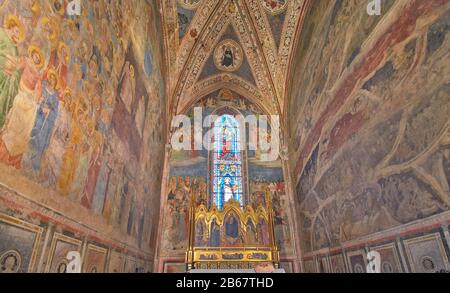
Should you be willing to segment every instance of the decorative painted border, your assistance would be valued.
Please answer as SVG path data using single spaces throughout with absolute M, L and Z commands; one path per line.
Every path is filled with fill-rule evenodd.
M 262 3 L 265 0 L 260 0 L 260 2 L 262 6 L 269 14 L 273 15 L 277 15 L 282 13 L 286 11 L 286 9 L 289 3 L 289 0 L 285 0 L 285 2 L 280 8 L 272 10 L 268 7 Z
M 355 273 L 353 270 L 353 266 L 351 262 L 351 257 L 356 256 L 362 256 L 363 258 L 365 267 L 362 269 L 366 270 L 367 263 L 366 254 L 365 250 L 362 249 L 354 251 L 348 252 L 347 253 L 347 258 L 349 269 L 349 270 L 351 273 Z
M 294 262 L 289 260 L 284 260 L 280 261 L 280 268 L 284 268 L 281 266 L 286 265 L 289 267 L 290 272 L 294 273 L 295 271 L 294 266 Z
M 185 265 L 185 263 L 183 262 L 168 261 L 164 261 L 163 266 L 163 273 L 170 273 L 167 270 L 168 266 L 171 265 Z
M 316 264 L 314 259 L 311 260 L 303 261 L 303 271 L 308 273 L 317 273 Z M 306 267 L 307 269 L 307 267 L 311 269 L 311 271 L 307 272 Z
M 388 244 L 380 245 L 372 247 L 370 247 L 370 250 L 376 251 L 380 250 L 384 250 L 391 249 L 394 253 L 395 264 L 396 264 L 399 269 L 400 272 L 403 272 L 403 270 L 399 255 L 399 253 L 395 244 L 396 243 L 390 243 Z M 381 264 L 383 264 L 383 258 L 381 261 Z
M 137 259 L 134 257 L 127 255 L 125 256 L 124 269 L 125 271 L 128 268 L 128 264 L 130 263 L 134 263 L 134 270 L 136 270 L 137 266 Z M 126 271 L 123 272 L 126 273 L 131 273 L 127 271 Z M 133 274 L 134 272 L 134 271 L 132 272 Z
M 445 266 L 447 270 L 450 270 L 450 265 L 448 259 L 448 257 L 445 251 L 444 244 L 441 237 L 439 233 L 434 233 L 429 235 L 408 239 L 403 241 L 408 259 L 410 266 L 411 271 L 416 274 L 416 270 L 414 264 L 415 264 L 410 247 L 410 245 L 418 243 L 432 241 L 436 241 L 439 247 L 439 251 L 443 260 Z
M 73 245 L 78 246 L 78 252 L 82 253 L 81 252 L 82 245 L 82 241 L 74 238 L 69 237 L 57 232 L 55 232 L 53 236 L 52 242 L 49 250 L 49 254 L 47 260 L 46 269 L 45 267 L 45 272 L 50 272 L 51 265 L 53 261 L 54 255 L 58 241 L 65 242 Z
M 328 256 L 324 256 L 319 260 L 323 266 L 324 272 L 325 273 L 330 274 L 328 273 L 333 273 L 333 270 L 330 257 L 327 255 Z
M 115 257 L 117 256 L 117 259 L 120 259 L 122 263 L 121 262 L 121 267 L 119 272 L 114 272 L 117 273 L 123 273 L 125 268 L 126 256 L 119 251 L 115 250 L 116 249 L 111 249 L 110 252 L 107 266 L 106 271 L 108 273 L 114 273 L 111 269 L 111 260 Z
M 346 273 L 347 271 L 346 265 L 345 262 L 345 258 L 343 254 L 338 254 L 336 255 L 330 256 L 330 273 L 340 273 L 338 274 Z M 336 272 L 335 268 L 333 264 L 333 260 L 338 259 L 339 257 L 342 262 L 343 266 L 342 269 L 345 271 L 340 272 Z
M 86 269 L 85 265 L 86 263 L 89 251 L 92 251 L 104 254 L 104 262 L 103 271 L 106 271 L 108 249 L 101 247 L 98 246 L 90 243 L 91 244 L 88 244 L 86 252 L 83 263 L 83 267 L 82 271 L 85 271 Z
M 7 224 L 36 234 L 35 238 L 30 259 L 30 262 L 28 268 L 28 272 L 32 272 L 35 268 L 38 250 L 44 230 L 43 228 L 9 216 L 0 213 L 0 222 L 3 222 Z
M 181 0 L 177 0 L 177 4 L 184 8 L 188 10 L 196 10 L 201 4 L 203 0 L 198 0 L 198 2 L 196 3 L 191 4 L 191 5 L 183 3 L 183 1 Z

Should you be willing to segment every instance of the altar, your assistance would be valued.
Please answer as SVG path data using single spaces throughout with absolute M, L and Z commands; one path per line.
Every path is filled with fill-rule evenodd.
M 245 271 L 254 273 L 257 266 L 268 264 L 278 270 L 280 259 L 274 236 L 273 219 L 270 197 L 266 197 L 267 206 L 261 205 L 255 209 L 249 205 L 242 209 L 240 202 L 232 200 L 226 202 L 221 211 L 214 205 L 209 209 L 203 204 L 197 206 L 193 204 L 190 211 L 189 246 L 186 256 L 187 271 L 194 272 L 209 270 L 214 271 Z

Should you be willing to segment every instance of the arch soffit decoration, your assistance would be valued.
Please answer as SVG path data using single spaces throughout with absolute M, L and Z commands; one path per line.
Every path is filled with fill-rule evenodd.
M 288 66 L 298 34 L 299 26 L 305 10 L 305 6 L 310 0 L 288 0 L 285 13 L 285 20 L 282 28 L 280 42 L 277 50 L 275 40 L 266 11 L 260 0 L 237 1 L 233 0 L 203 0 L 195 11 L 194 17 L 188 26 L 186 34 L 181 40 L 178 36 L 177 0 L 162 0 L 163 24 L 166 43 L 167 60 L 169 76 L 170 109 L 169 118 L 186 110 L 200 95 L 192 94 L 204 85 L 205 80 L 197 81 L 209 57 L 214 51 L 215 47 L 229 25 L 233 27 L 244 51 L 254 77 L 261 101 L 256 102 L 259 98 L 254 98 L 257 94 L 244 93 L 238 86 L 225 83 L 212 87 L 227 87 L 247 98 L 269 113 L 277 113 L 281 114 L 285 107 L 284 99 L 289 66 Z M 189 32 L 196 32 L 194 36 Z
M 269 115 L 274 114 L 274 110 L 268 107 L 264 103 L 261 94 L 257 88 L 246 81 L 232 74 L 221 74 L 206 79 L 196 85 L 189 94 L 189 98 L 184 99 L 189 103 L 180 106 L 180 111 L 176 114 L 183 114 L 188 112 L 196 104 L 206 96 L 218 90 L 227 89 L 238 94 L 245 99 L 259 108 L 264 114 Z

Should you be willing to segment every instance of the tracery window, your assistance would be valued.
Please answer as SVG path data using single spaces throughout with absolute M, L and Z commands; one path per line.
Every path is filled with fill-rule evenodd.
M 240 130 L 239 125 L 236 120 L 232 115 L 226 114 L 219 117 L 214 124 L 214 146 L 212 162 L 213 170 L 213 202 L 219 210 L 222 210 L 224 204 L 231 200 L 238 201 L 243 208 L 243 191 L 243 154 L 240 145 Z

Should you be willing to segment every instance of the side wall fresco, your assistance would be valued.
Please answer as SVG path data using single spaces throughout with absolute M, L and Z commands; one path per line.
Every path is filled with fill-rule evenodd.
M 365 256 L 370 249 L 379 249 L 385 260 L 383 271 L 414 272 L 431 272 L 449 269 L 449 248 L 448 225 L 450 221 L 450 163 L 449 150 L 450 137 L 449 60 L 450 38 L 449 30 L 450 6 L 449 1 L 383 1 L 383 16 L 366 16 L 366 3 L 362 1 L 318 1 L 312 2 L 301 33 L 291 80 L 290 106 L 288 111 L 290 135 L 291 165 L 295 178 L 297 213 L 301 229 L 298 233 L 301 240 L 304 270 L 314 272 L 365 271 Z
M 0 9 L 0 121 L 0 262 L 5 271 L 34 272 L 64 271 L 66 267 L 65 254 L 71 250 L 79 250 L 83 259 L 83 272 L 146 272 L 152 270 L 158 220 L 163 159 L 165 131 L 164 121 L 166 105 L 161 22 L 157 1 L 138 1 L 118 3 L 107 1 L 82 1 L 81 16 L 68 16 L 65 11 L 67 1 L 25 0 L 21 1 L 2 1 Z

